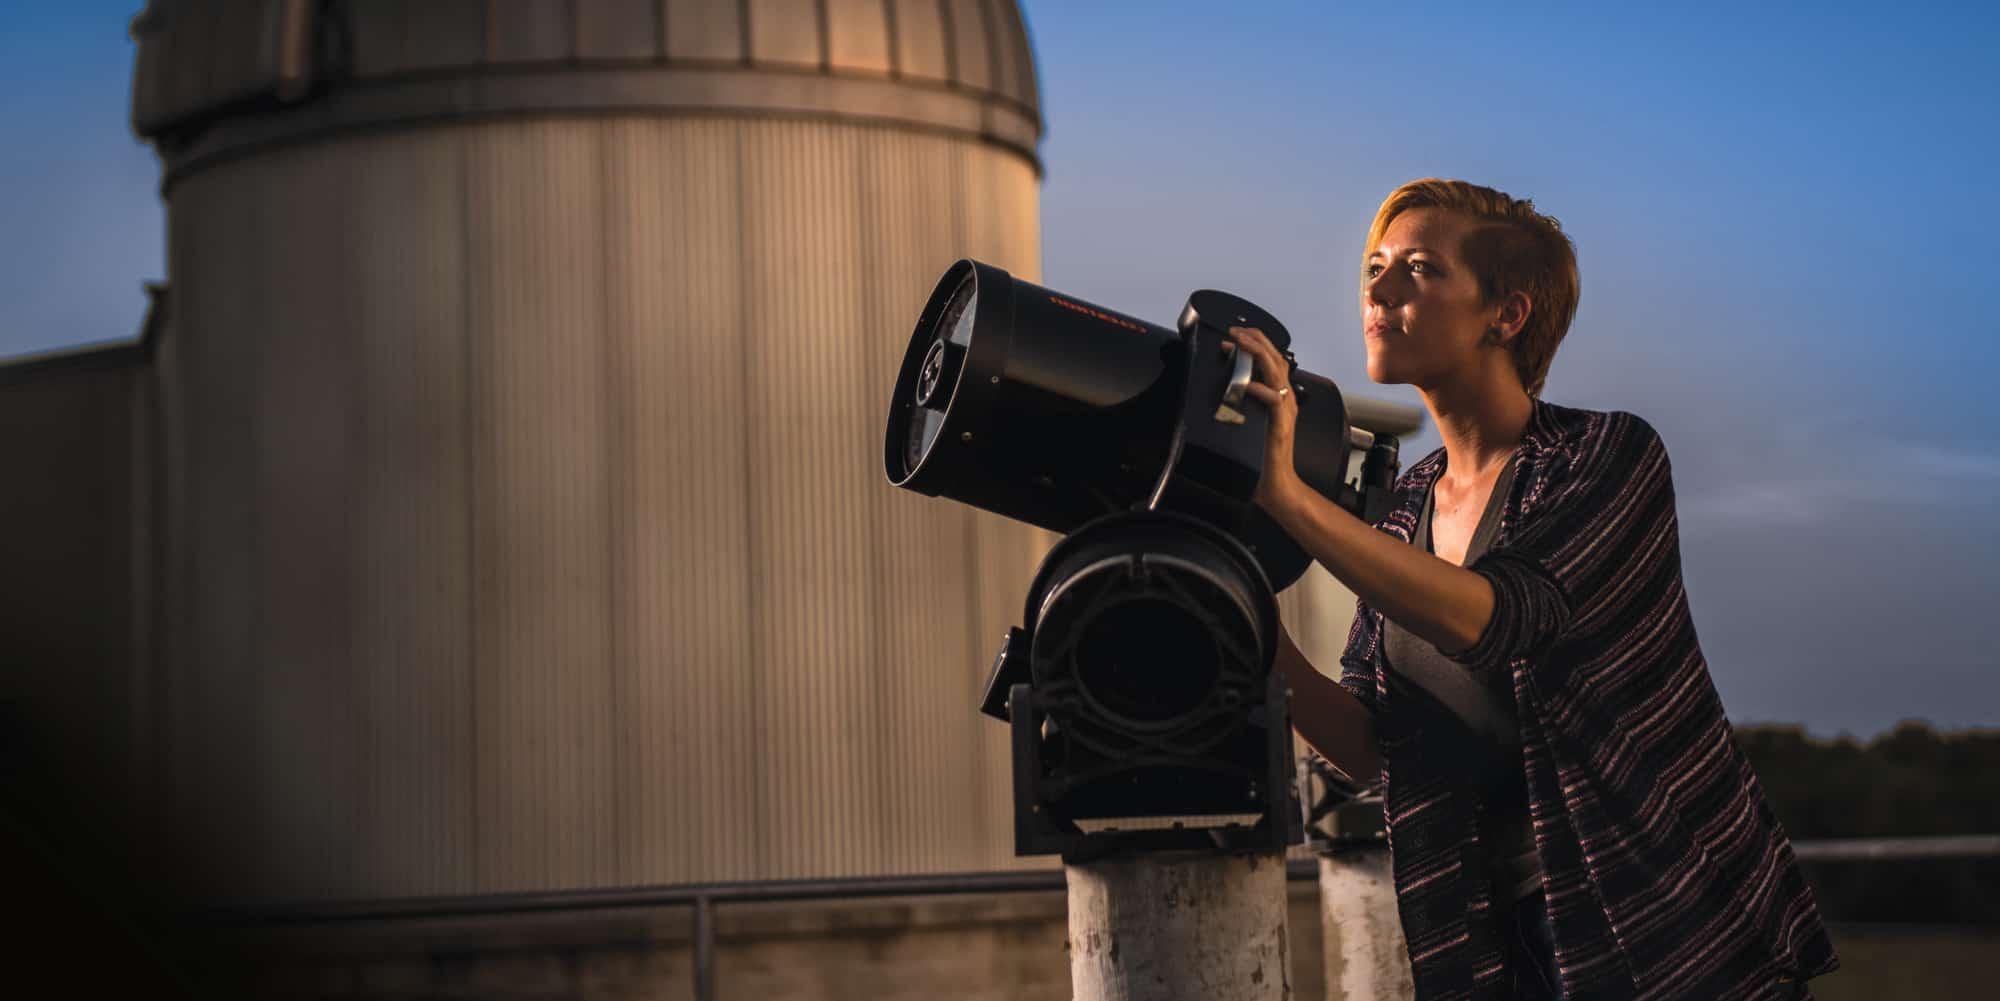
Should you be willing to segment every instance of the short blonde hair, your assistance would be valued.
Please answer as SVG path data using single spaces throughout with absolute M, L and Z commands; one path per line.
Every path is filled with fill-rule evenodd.
M 1426 178 L 1403 184 L 1383 201 L 1368 232 L 1363 261 L 1375 252 L 1392 220 L 1405 211 L 1420 208 L 1438 208 L 1458 213 L 1480 223 L 1466 238 L 1460 252 L 1477 280 L 1486 303 L 1517 292 L 1525 293 L 1532 306 L 1528 321 L 1509 346 L 1523 386 L 1531 397 L 1539 397 L 1555 352 L 1573 320 L 1580 295 L 1580 281 L 1574 246 L 1555 218 L 1537 212 L 1529 199 L 1516 199 L 1500 191 L 1459 180 Z

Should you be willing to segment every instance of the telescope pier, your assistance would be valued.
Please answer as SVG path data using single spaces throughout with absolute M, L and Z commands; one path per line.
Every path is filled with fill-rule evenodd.
M 1186 852 L 1134 854 L 1067 866 L 1070 959 L 1074 1001 L 1290 1001 L 1285 862 L 1281 854 L 1218 854 Z

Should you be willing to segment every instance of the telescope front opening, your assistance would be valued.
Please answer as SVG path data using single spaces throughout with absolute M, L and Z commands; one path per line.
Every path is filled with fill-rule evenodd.
M 1155 597 L 1114 603 L 1084 625 L 1074 653 L 1076 677 L 1086 696 L 1108 713 L 1130 721 L 1154 724 L 1180 719 L 1204 705 L 1221 674 L 1221 655 L 1208 629 L 1184 607 Z

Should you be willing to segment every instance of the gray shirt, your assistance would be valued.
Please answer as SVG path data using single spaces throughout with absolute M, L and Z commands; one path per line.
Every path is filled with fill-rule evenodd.
M 1481 776 L 1487 820 L 1480 833 L 1492 859 L 1495 904 L 1506 904 L 1530 895 L 1540 888 L 1540 868 L 1528 815 L 1521 744 L 1511 676 L 1498 671 L 1483 684 L 1459 664 L 1442 655 L 1435 646 L 1386 619 L 1382 649 L 1386 666 L 1435 699 L 1440 708 L 1469 732 L 1469 746 L 1481 760 L 1473 771 Z M 1463 561 L 1468 566 L 1485 552 L 1498 528 L 1499 513 L 1515 472 L 1511 457 L 1495 484 Z M 1412 543 L 1433 553 L 1430 529 L 1433 500 L 1428 491 Z

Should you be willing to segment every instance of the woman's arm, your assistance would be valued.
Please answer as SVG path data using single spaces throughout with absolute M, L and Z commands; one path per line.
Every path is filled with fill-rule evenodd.
M 1293 448 L 1298 402 L 1285 384 L 1286 362 L 1259 330 L 1237 327 L 1228 331 L 1241 347 L 1257 357 L 1257 377 L 1248 390 L 1270 410 L 1270 429 L 1263 475 L 1255 499 L 1296 542 L 1363 601 L 1442 652 L 1464 651 L 1476 645 L 1494 615 L 1495 589 L 1483 576 L 1382 534 L 1310 487 L 1296 473 Z
M 1288 534 L 1362 600 L 1411 633 L 1433 644 L 1446 655 L 1473 647 L 1493 617 L 1495 602 L 1493 587 L 1483 576 L 1420 550 L 1372 528 L 1304 483 L 1288 463 L 1267 465 L 1267 478 L 1274 481 L 1266 506 L 1271 515 Z
M 1380 761 L 1372 718 L 1366 707 L 1349 691 L 1313 667 L 1281 625 L 1279 650 L 1274 665 L 1291 692 L 1291 714 L 1295 730 L 1318 753 L 1362 787 L 1374 784 L 1379 775 Z
M 1620 622 L 1605 609 L 1639 600 L 1644 590 L 1678 587 L 1678 539 L 1669 458 L 1658 433 L 1643 419 L 1621 410 L 1595 415 L 1580 425 L 1534 474 L 1541 497 L 1504 544 L 1489 549 L 1468 568 L 1460 568 L 1374 530 L 1304 484 L 1295 471 L 1292 446 L 1298 407 L 1281 375 L 1272 381 L 1264 372 L 1287 372 L 1283 357 L 1253 328 L 1232 328 L 1230 335 L 1259 358 L 1259 380 L 1248 388 L 1272 413 L 1265 468 L 1255 499 L 1312 555 L 1368 604 L 1473 672 L 1502 669 L 1509 660 L 1546 649 L 1578 622 L 1600 629 Z

